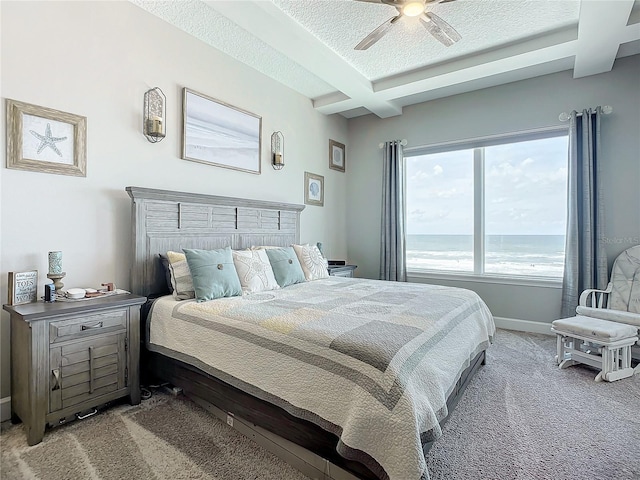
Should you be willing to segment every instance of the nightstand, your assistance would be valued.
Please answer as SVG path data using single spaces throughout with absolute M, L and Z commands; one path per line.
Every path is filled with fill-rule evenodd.
M 84 418 L 81 414 L 91 410 L 90 415 L 105 403 L 127 396 L 133 406 L 140 403 L 139 369 L 140 306 L 146 301 L 145 297 L 129 294 L 121 294 L 75 302 L 33 303 L 2 307 L 11 314 L 11 407 L 13 420 L 22 419 L 26 428 L 28 445 L 35 445 L 42 440 L 46 427 L 60 424 L 75 418 Z
M 331 276 L 350 277 L 354 277 L 354 272 L 357 267 L 356 265 L 329 265 L 328 267 L 329 275 Z

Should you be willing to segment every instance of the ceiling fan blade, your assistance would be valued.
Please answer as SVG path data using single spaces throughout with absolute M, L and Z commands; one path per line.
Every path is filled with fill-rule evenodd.
M 355 1 L 371 3 L 382 3 L 382 1 L 380 0 L 355 0 Z
M 388 32 L 390 28 L 394 26 L 396 22 L 402 15 L 398 15 L 393 17 L 386 21 L 381 25 L 374 30 L 368 35 L 359 43 L 353 48 L 356 50 L 366 50 L 379 40 Z
M 440 17 L 431 12 L 424 12 L 419 18 L 422 23 L 432 36 L 446 46 L 450 46 L 461 39 L 460 34 L 450 25 Z

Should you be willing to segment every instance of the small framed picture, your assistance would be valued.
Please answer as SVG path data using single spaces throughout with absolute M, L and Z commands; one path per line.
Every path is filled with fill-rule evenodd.
M 345 173 L 346 162 L 346 158 L 345 145 L 336 141 L 329 139 L 329 168 L 340 171 Z
M 37 301 L 38 271 L 34 269 L 33 271 L 17 272 L 9 272 L 8 277 L 8 305 L 18 305 Z
M 305 198 L 304 203 L 310 205 L 324 206 L 324 177 L 319 175 L 313 174 L 305 171 L 304 181 L 305 189 Z
M 86 117 L 81 116 L 48 108 L 7 99 L 6 103 L 7 113 L 7 168 L 84 177 L 86 176 Z

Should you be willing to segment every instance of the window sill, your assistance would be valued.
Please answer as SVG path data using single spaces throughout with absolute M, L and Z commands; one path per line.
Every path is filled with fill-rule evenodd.
M 450 281 L 497 284 L 500 285 L 513 285 L 543 288 L 562 289 L 562 279 L 556 278 L 546 278 L 542 277 L 538 278 L 518 276 L 503 276 L 492 274 L 486 274 L 480 275 L 471 273 L 459 272 L 448 272 L 444 273 L 440 271 L 426 270 L 408 270 L 407 275 L 409 281 L 411 278 L 422 279 L 445 280 Z

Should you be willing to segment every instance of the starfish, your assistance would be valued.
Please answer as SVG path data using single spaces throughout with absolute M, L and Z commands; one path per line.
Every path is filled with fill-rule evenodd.
M 62 154 L 55 144 L 59 142 L 63 141 L 67 139 L 67 137 L 52 137 L 51 128 L 49 122 L 47 124 L 44 136 L 32 130 L 29 132 L 41 141 L 41 143 L 38 148 L 37 153 L 40 154 L 46 147 L 50 147 L 58 156 L 62 157 Z

